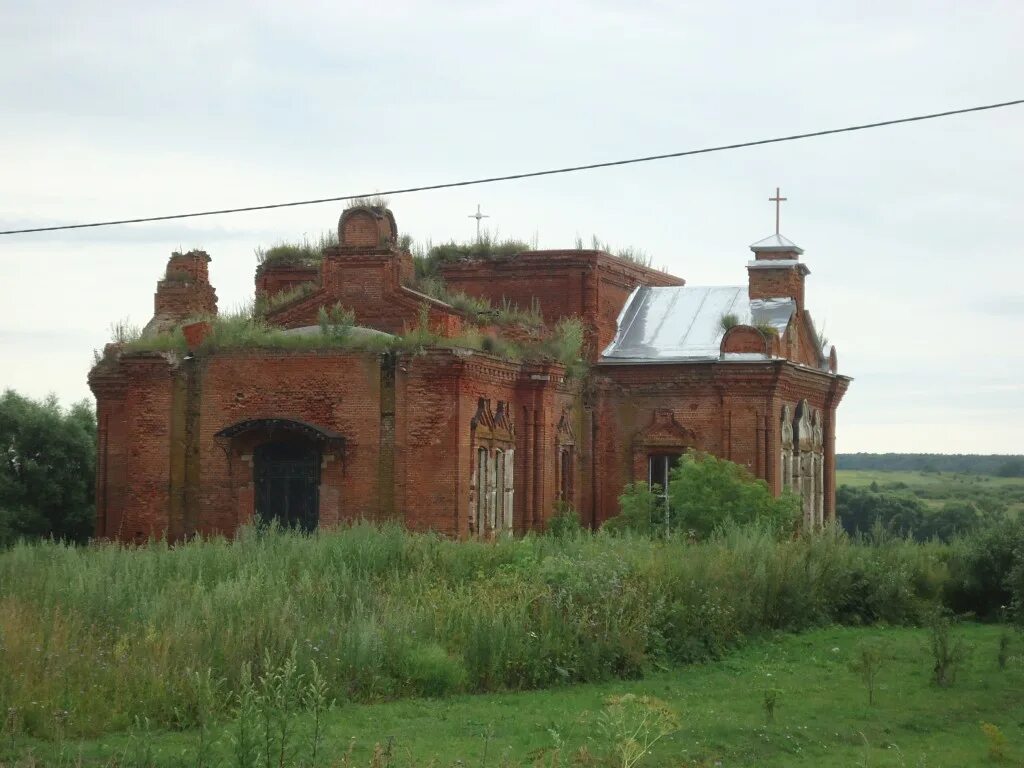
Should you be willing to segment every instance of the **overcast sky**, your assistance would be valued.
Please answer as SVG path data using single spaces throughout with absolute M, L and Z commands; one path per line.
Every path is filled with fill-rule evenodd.
M 688 149 L 873 121 L 1024 97 L 1024 3 L 1019 2 L 537 2 L 175 2 L 32 3 L 0 0 L 0 229 L 333 196 Z M 744 284 L 749 244 L 773 232 L 775 211 L 767 199 L 777 185 L 783 189 L 782 232 L 805 249 L 808 308 L 837 348 L 841 372 L 856 378 L 839 412 L 839 451 L 1024 452 L 1024 106 L 997 111 L 787 144 L 569 175 L 391 198 L 400 231 L 435 241 L 471 238 L 477 203 L 501 236 L 537 237 L 540 247 L 571 247 L 577 234 L 640 248 L 691 284 Z M 65 403 L 89 396 L 85 375 L 114 320 L 148 321 L 155 284 L 172 249 L 202 247 L 212 255 L 211 276 L 224 309 L 252 297 L 255 247 L 333 228 L 342 205 L 330 205 L 75 232 L 0 237 L 0 385 L 38 398 L 54 391 Z

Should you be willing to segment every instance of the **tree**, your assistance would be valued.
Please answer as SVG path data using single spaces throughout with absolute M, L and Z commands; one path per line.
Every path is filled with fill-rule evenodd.
M 0 545 L 8 544 L 20 537 L 32 538 L 48 536 L 78 542 L 87 540 L 93 529 L 94 504 L 96 420 L 91 405 L 85 400 L 64 411 L 53 395 L 42 401 L 34 401 L 7 389 L 0 398 Z
M 925 524 L 927 509 L 922 501 L 912 496 L 907 495 L 883 493 L 874 493 L 869 490 L 841 485 L 836 494 L 836 505 L 837 515 L 843 527 L 848 533 L 853 534 L 857 532 L 868 533 L 877 522 L 881 523 L 885 528 L 900 535 L 921 531 Z
M 997 476 L 1006 478 L 1015 477 L 1024 477 L 1024 458 L 1016 458 L 1005 462 L 1000 466 L 996 472 Z
M 985 514 L 980 514 L 975 502 L 954 500 L 946 502 L 939 510 L 929 510 L 922 500 L 906 494 L 876 493 L 869 490 L 842 485 L 838 490 L 836 500 L 837 515 L 845 530 L 851 534 L 858 532 L 868 533 L 877 522 L 887 530 L 899 536 L 911 536 L 918 541 L 926 541 L 934 537 L 946 542 L 975 530 L 986 520 L 995 521 L 1001 517 L 1000 510 L 994 507 L 988 508 Z

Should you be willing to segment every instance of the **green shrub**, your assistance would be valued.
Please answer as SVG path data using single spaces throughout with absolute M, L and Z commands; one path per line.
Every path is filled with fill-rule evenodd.
M 348 338 L 355 324 L 355 316 L 353 311 L 344 307 L 341 303 L 337 303 L 330 307 L 321 307 L 318 311 L 318 323 L 323 336 L 334 340 L 343 341 Z
M 875 694 L 882 671 L 887 662 L 891 660 L 891 654 L 885 641 L 876 638 L 863 641 L 856 646 L 854 659 L 850 662 L 850 669 L 859 676 L 864 684 L 868 694 L 868 706 L 873 706 L 875 702 Z
M 618 499 L 620 513 L 603 523 L 602 529 L 614 533 L 629 531 L 645 535 L 650 535 L 664 530 L 664 506 L 659 498 L 652 492 L 648 483 L 644 481 L 637 481 L 627 485 Z
M 946 588 L 946 601 L 956 614 L 972 613 L 983 619 L 996 619 L 1016 602 L 1019 606 L 1022 588 L 1013 575 L 1019 572 L 1024 562 L 1024 518 L 1014 520 L 1002 520 L 986 526 L 972 534 L 953 543 L 949 565 L 951 576 Z
M 628 484 L 619 498 L 620 514 L 604 523 L 610 533 L 627 530 L 647 535 L 677 533 L 701 539 L 707 538 L 715 529 L 725 526 L 756 523 L 781 536 L 792 535 L 801 520 L 800 500 L 788 493 L 778 498 L 773 497 L 765 482 L 755 478 L 746 468 L 732 462 L 702 452 L 688 451 L 671 471 L 666 500 L 653 493 L 645 481 Z
M 939 687 L 948 687 L 954 684 L 958 671 L 969 654 L 969 648 L 964 640 L 953 633 L 952 623 L 947 617 L 939 616 L 932 620 L 929 627 L 929 649 L 931 653 L 933 662 L 932 675 L 932 682 Z
M 706 537 L 717 527 L 727 522 L 742 524 L 757 521 L 768 525 L 783 535 L 791 534 L 797 527 L 801 518 L 799 499 L 790 494 L 775 498 L 765 482 L 755 478 L 749 470 L 733 462 L 702 452 L 688 451 L 672 471 L 668 488 L 668 497 L 672 529 L 691 531 L 698 537 Z
M 1024 541 L 1019 541 L 1014 551 L 1014 563 L 1007 578 L 1011 599 L 1009 607 L 1017 623 L 1024 629 Z
M 572 537 L 583 530 L 577 511 L 569 504 L 559 501 L 556 506 L 554 514 L 547 520 L 546 533 L 557 538 Z

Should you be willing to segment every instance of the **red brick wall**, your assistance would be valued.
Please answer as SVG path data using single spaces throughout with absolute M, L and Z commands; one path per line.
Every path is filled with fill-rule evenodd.
M 692 441 L 680 439 L 679 448 L 691 446 L 746 466 L 757 476 L 765 479 L 776 494 L 780 492 L 781 441 L 779 423 L 783 403 L 789 402 L 792 411 L 799 400 L 806 398 L 813 407 L 821 409 L 826 430 L 831 429 L 834 439 L 834 412 L 848 381 L 780 362 L 766 364 L 604 365 L 596 369 L 598 448 L 598 496 L 594 503 L 599 522 L 618 513 L 617 498 L 628 481 L 646 479 L 645 451 L 636 450 L 658 409 L 670 409 L 678 425 L 694 432 Z M 825 516 L 834 515 L 834 489 L 826 482 Z M 834 444 L 830 449 L 826 438 L 826 479 L 834 466 Z
M 598 251 L 573 251 L 533 251 L 502 259 L 450 263 L 442 266 L 442 273 L 448 288 L 489 299 L 494 306 L 501 306 L 504 300 L 527 310 L 537 301 L 546 323 L 554 323 L 565 317 L 580 317 L 586 327 L 590 359 L 595 359 L 615 335 L 617 317 L 633 289 L 640 285 L 683 285 L 682 279 L 628 262 Z
M 388 249 L 363 252 L 353 252 L 340 248 L 328 249 L 322 268 L 320 290 L 303 299 L 269 313 L 267 319 L 273 324 L 288 328 L 317 324 L 319 309 L 339 303 L 354 312 L 357 324 L 399 335 L 418 325 L 422 308 L 426 305 L 431 328 L 447 336 L 457 335 L 463 326 L 461 314 L 442 303 L 407 288 L 404 284 L 413 269 L 410 254 Z
M 257 296 L 271 296 L 305 283 L 319 283 L 320 277 L 320 267 L 313 266 L 279 265 L 281 266 L 262 266 L 256 270 L 255 284 Z
M 765 354 L 769 352 L 770 345 L 764 334 L 756 328 L 749 326 L 734 326 L 725 333 L 721 345 L 721 352 L 726 353 L 758 353 Z
M 249 455 L 262 436 L 256 435 L 240 445 L 231 461 L 214 436 L 219 430 L 248 419 L 275 417 L 298 420 L 341 433 L 346 441 L 342 456 L 326 450 L 321 477 L 321 518 L 324 525 L 361 518 L 376 519 L 379 513 L 378 458 L 380 442 L 380 375 L 377 357 L 339 352 L 238 352 L 213 355 L 200 366 L 201 411 L 198 443 L 201 491 L 198 501 L 201 533 L 230 533 L 252 513 L 252 497 L 233 498 L 233 490 L 246 491 L 251 481 L 251 465 L 239 457 Z
M 174 253 L 169 259 L 166 273 L 172 279 L 163 279 L 158 282 L 154 300 L 154 315 L 182 321 L 193 316 L 215 314 L 217 310 L 217 296 L 208 279 L 208 264 L 210 257 L 203 251 L 193 251 L 186 254 Z
M 436 351 L 398 359 L 396 429 L 398 436 L 396 507 L 404 510 L 407 526 L 417 529 L 432 529 L 451 535 L 468 536 L 471 511 L 471 489 L 476 449 L 471 423 L 481 398 L 489 400 L 495 410 L 499 401 L 506 403 L 514 425 L 515 479 L 513 522 L 517 532 L 543 527 L 555 507 L 557 454 L 556 427 L 563 407 L 580 409 L 574 386 L 561 384 L 565 371 L 559 366 L 523 366 L 479 353 L 461 358 L 446 351 Z M 576 466 L 577 488 L 582 485 L 580 464 Z
M 164 537 L 170 530 L 168 511 L 170 502 L 169 480 L 171 472 L 171 419 L 174 394 L 174 367 L 164 356 L 152 353 L 129 356 L 94 371 L 91 382 L 97 397 L 97 413 L 99 425 L 99 451 L 97 467 L 97 535 L 129 541 L 141 541 L 150 536 Z
M 777 268 L 748 267 L 749 277 L 749 298 L 756 299 L 791 297 L 795 300 L 799 309 L 804 309 L 804 277 L 797 265 Z

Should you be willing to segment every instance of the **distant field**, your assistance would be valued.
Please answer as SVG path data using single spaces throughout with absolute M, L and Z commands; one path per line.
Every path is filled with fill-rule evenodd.
M 1024 478 L 1007 478 L 984 475 L 938 472 L 863 470 L 837 470 L 837 485 L 865 488 L 876 482 L 879 491 L 905 493 L 918 497 L 930 507 L 937 508 L 950 501 L 974 501 L 985 498 L 1005 504 L 1011 514 L 1024 514 Z

